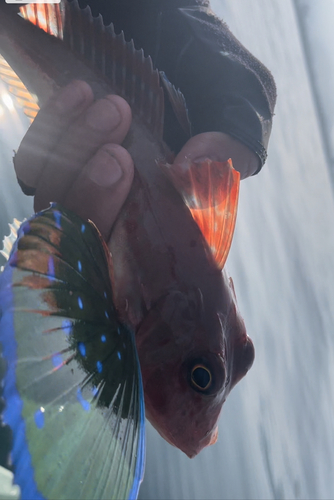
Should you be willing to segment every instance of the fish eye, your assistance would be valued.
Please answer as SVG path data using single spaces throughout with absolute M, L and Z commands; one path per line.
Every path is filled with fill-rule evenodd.
M 197 364 L 191 369 L 190 380 L 192 385 L 194 389 L 200 392 L 206 392 L 211 387 L 212 383 L 212 376 L 211 372 L 207 367 L 202 364 Z
M 224 390 L 225 384 L 227 379 L 224 361 L 222 357 L 207 351 L 198 353 L 191 354 L 188 359 L 184 361 L 182 372 L 182 379 L 186 381 L 187 385 L 191 387 L 191 389 L 203 395 L 210 396 L 214 395 Z

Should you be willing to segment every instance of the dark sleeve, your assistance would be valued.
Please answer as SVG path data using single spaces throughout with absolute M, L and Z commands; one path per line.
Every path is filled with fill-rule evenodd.
M 266 159 L 276 97 L 276 89 L 273 77 L 266 67 L 249 52 L 234 36 L 225 24 L 210 10 L 208 1 L 201 0 L 89 0 L 94 13 L 101 12 L 106 23 L 113 22 L 117 32 L 123 30 L 127 39 L 133 39 L 137 48 L 143 48 L 146 54 L 151 56 L 156 67 L 165 72 L 168 79 L 183 92 L 188 108 L 193 134 L 210 131 L 220 131 L 231 135 L 245 144 L 259 156 L 262 167 Z M 165 134 L 167 142 L 176 152 L 181 148 L 185 140 L 167 106 Z

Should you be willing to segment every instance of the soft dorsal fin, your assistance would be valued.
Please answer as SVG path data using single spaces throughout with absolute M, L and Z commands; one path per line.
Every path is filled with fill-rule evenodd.
M 218 162 L 207 159 L 201 162 L 189 162 L 186 166 L 161 164 L 164 171 L 170 179 L 188 207 L 194 219 L 202 233 L 211 251 L 216 264 L 220 270 L 224 267 L 232 241 L 235 225 L 237 212 L 240 178 L 240 174 L 233 168 L 232 161 Z

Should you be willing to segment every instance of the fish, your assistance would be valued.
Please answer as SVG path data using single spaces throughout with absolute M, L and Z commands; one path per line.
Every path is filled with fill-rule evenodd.
M 0 369 L 0 375 L 2 402 L 0 413 L 2 435 L 12 435 L 12 439 L 4 439 L 1 443 L 1 457 L 6 456 L 6 462 L 0 465 L 14 471 L 14 482 L 22 500 L 61 499 L 136 499 L 144 473 L 145 455 L 145 414 L 142 381 L 134 334 L 118 320 L 114 309 L 110 276 L 110 253 L 100 234 L 95 226 L 55 203 L 49 208 L 32 216 L 21 224 L 16 220 L 10 225 L 11 233 L 5 240 L 2 253 L 8 260 L 0 277 Z
M 0 3 L 0 52 L 31 92 L 38 97 L 39 104 L 43 105 L 55 91 L 75 78 L 84 80 L 91 85 L 96 99 L 113 92 L 125 98 L 133 109 L 133 122 L 124 144 L 136 163 L 134 181 L 128 197 L 113 227 L 108 247 L 112 256 L 112 274 L 113 300 L 119 318 L 135 335 L 143 383 L 146 416 L 164 439 L 192 458 L 205 447 L 216 442 L 218 433 L 218 419 L 222 406 L 231 390 L 249 370 L 254 360 L 254 348 L 238 308 L 232 279 L 226 274 L 225 265 L 235 226 L 240 177 L 230 161 L 218 162 L 207 160 L 177 165 L 173 164 L 174 154 L 163 141 L 164 100 L 169 99 L 180 125 L 190 136 L 191 128 L 184 96 L 169 82 L 168 78 L 153 68 L 151 59 L 135 48 L 133 41 L 126 42 L 123 33 L 116 34 L 112 25 L 104 27 L 102 17 L 93 18 L 89 7 L 83 9 L 74 1 L 61 4 L 62 29 L 54 36 L 24 20 Z

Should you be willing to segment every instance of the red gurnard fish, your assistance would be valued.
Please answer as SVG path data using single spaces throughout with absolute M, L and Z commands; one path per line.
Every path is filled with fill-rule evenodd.
M 217 421 L 223 404 L 232 387 L 244 376 L 253 363 L 254 350 L 237 307 L 232 281 L 223 269 L 232 239 L 237 208 L 239 173 L 234 170 L 230 161 L 222 163 L 208 161 L 181 166 L 170 165 L 174 157 L 162 140 L 164 87 L 177 117 L 185 129 L 189 128 L 184 98 L 165 78 L 152 68 L 151 60 L 135 49 L 132 42 L 126 44 L 123 34 L 115 35 L 112 25 L 104 28 L 101 17 L 93 18 L 89 8 L 81 10 L 76 2 L 62 5 L 63 27 L 60 22 L 48 30 L 47 22 L 43 29 L 64 38 L 57 39 L 2 7 L 0 21 L 0 52 L 42 104 L 59 88 L 75 78 L 88 81 L 97 99 L 109 93 L 116 93 L 127 99 L 133 110 L 133 124 L 124 144 L 134 159 L 136 169 L 134 182 L 128 198 L 113 228 L 109 246 L 112 255 L 114 299 L 121 319 L 134 329 L 142 373 L 147 417 L 160 434 L 170 443 L 192 457 L 217 440 Z

